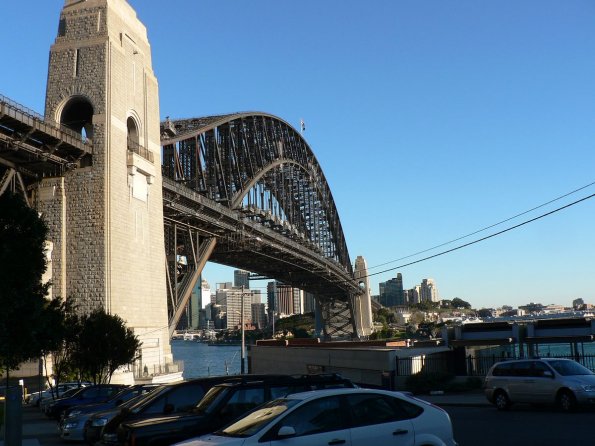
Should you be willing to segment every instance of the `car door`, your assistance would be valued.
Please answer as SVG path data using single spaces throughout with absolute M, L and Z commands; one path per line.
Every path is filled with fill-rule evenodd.
M 329 397 L 322 397 L 306 403 L 282 418 L 271 430 L 266 437 L 270 446 L 352 446 L 348 418 L 339 396 L 331 396 Z M 280 437 L 275 434 L 284 426 L 291 426 L 295 431 L 295 435 L 288 437 Z
M 395 398 L 379 394 L 362 393 L 347 395 L 351 420 L 351 436 L 352 446 L 364 446 L 396 444 L 400 446 L 413 446 L 415 442 L 415 434 L 413 425 L 410 419 L 413 414 L 406 412 Z
M 510 400 L 514 403 L 522 402 L 523 403 L 528 403 L 535 402 L 533 393 L 532 395 L 532 390 L 535 383 L 535 378 L 532 371 L 532 361 L 521 361 L 517 362 L 514 362 L 512 368 L 512 376 L 509 377 L 509 382 L 508 387 Z
M 534 383 L 532 387 L 532 391 L 534 395 L 535 402 L 540 403 L 553 403 L 555 400 L 558 388 L 558 384 L 554 377 L 554 373 L 547 364 L 541 361 L 534 361 L 533 366 Z

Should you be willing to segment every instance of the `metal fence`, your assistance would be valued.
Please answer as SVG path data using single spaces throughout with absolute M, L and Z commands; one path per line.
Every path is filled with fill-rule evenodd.
M 457 357 L 451 354 L 427 355 L 423 355 L 406 358 L 397 358 L 396 367 L 396 372 L 397 376 L 408 376 L 420 373 L 428 374 L 439 373 L 462 376 L 474 376 L 481 377 L 485 376 L 490 368 L 497 362 L 516 359 L 529 359 L 516 356 L 498 356 L 494 355 Z M 595 372 L 595 355 L 548 355 L 543 357 L 569 359 L 574 360 L 589 369 Z
M 174 362 L 163 364 L 156 364 L 150 367 L 146 365 L 142 366 L 134 364 L 133 369 L 133 373 L 135 378 L 145 378 L 179 372 L 183 372 L 184 368 L 184 361 L 172 361 Z

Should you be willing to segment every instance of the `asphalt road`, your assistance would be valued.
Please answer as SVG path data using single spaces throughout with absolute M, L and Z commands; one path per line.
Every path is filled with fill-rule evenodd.
M 586 410 L 568 414 L 558 412 L 552 408 L 535 408 L 528 406 L 513 407 L 509 411 L 501 412 L 492 407 L 462 407 L 445 407 L 452 420 L 455 438 L 461 446 L 583 446 L 595 445 L 595 410 Z
M 534 408 L 530 406 L 516 406 L 505 412 L 500 412 L 491 406 L 474 407 L 470 406 L 449 406 L 444 408 L 451 416 L 455 437 L 460 446 L 587 446 L 595 446 L 595 410 L 586 410 L 568 414 L 561 413 L 552 408 Z M 31 440 L 24 442 L 24 446 L 48 446 L 77 445 L 62 441 L 58 435 L 56 422 L 41 415 L 37 409 L 25 407 L 23 412 L 24 432 L 26 438 L 34 438 L 38 440 L 32 444 Z

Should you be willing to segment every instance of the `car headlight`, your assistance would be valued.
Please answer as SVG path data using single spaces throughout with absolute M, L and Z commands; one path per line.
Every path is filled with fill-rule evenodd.
M 595 385 L 581 385 L 580 387 L 586 392 L 595 392 Z
M 102 427 L 106 425 L 108 420 L 105 418 L 99 418 L 92 420 L 92 421 L 91 425 L 95 427 Z
M 81 414 L 82 411 L 80 410 L 74 410 L 69 413 L 68 413 L 67 417 L 70 418 L 74 417 Z
M 65 430 L 68 429 L 73 429 L 77 427 L 78 423 L 76 422 L 66 422 L 63 427 Z

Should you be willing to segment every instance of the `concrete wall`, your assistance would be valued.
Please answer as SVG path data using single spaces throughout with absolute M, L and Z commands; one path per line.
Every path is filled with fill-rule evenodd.
M 296 374 L 319 373 L 339 373 L 355 382 L 372 386 L 382 386 L 382 373 L 394 371 L 396 360 L 396 349 L 354 349 L 293 347 L 289 348 L 278 346 L 252 346 L 249 351 L 250 373 L 279 373 Z

